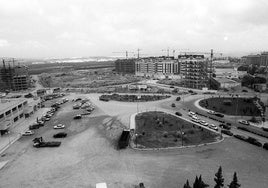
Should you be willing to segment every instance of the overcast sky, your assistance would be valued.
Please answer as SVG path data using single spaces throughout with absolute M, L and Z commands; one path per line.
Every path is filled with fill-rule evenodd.
M 165 55 L 161 50 L 167 48 L 185 51 L 184 49 L 190 49 L 190 51 L 208 51 L 212 48 L 219 52 L 247 52 L 268 50 L 268 0 L 262 0 L 0 0 L 0 56 L 19 57 L 54 57 L 105 56 L 121 55 L 111 53 L 128 50 L 136 52 L 137 48 L 142 48 L 141 53 Z

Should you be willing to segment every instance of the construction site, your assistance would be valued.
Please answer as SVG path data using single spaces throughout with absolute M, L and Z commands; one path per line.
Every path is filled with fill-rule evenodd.
M 14 59 L 10 60 L 4 60 L 3 58 L 2 65 L 0 65 L 0 84 L 1 86 L 0 91 L 4 92 L 15 91 L 25 90 L 29 88 L 30 84 L 30 77 L 28 71 L 28 67 L 24 65 L 22 66 L 19 64 L 15 65 L 15 63 Z

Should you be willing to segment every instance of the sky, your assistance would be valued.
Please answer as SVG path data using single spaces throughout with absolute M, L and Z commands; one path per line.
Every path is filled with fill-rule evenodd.
M 263 0 L 0 0 L 0 57 L 31 58 L 51 58 L 101 56 L 115 56 L 124 54 L 114 53 L 127 51 L 137 53 L 137 48 L 141 49 L 140 53 L 144 55 L 167 55 L 166 49 L 175 50 L 176 54 L 183 51 L 196 51 L 207 52 L 211 49 L 220 53 L 248 53 L 266 51 L 268 47 L 268 0 Z

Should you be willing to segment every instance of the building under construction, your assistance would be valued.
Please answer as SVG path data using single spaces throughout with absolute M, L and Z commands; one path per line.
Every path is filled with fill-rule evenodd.
M 30 84 L 30 79 L 27 66 L 14 65 L 14 59 L 13 62 L 13 66 L 9 65 L 11 64 L 9 62 L 8 65 L 4 62 L 6 61 L 4 59 L 3 62 L 2 66 L 0 66 L 0 91 L 16 91 L 25 90 L 29 88 Z

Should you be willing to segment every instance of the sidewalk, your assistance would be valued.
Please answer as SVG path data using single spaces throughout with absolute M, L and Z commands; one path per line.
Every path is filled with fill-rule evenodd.
M 33 114 L 33 115 L 26 119 L 16 126 L 11 128 L 10 133 L 2 136 L 0 138 L 0 154 L 1 154 L 11 145 L 19 139 L 22 135 L 22 133 L 28 130 L 29 125 L 33 124 L 36 120 L 37 118 L 41 118 L 50 108 L 40 108 L 40 109 Z

